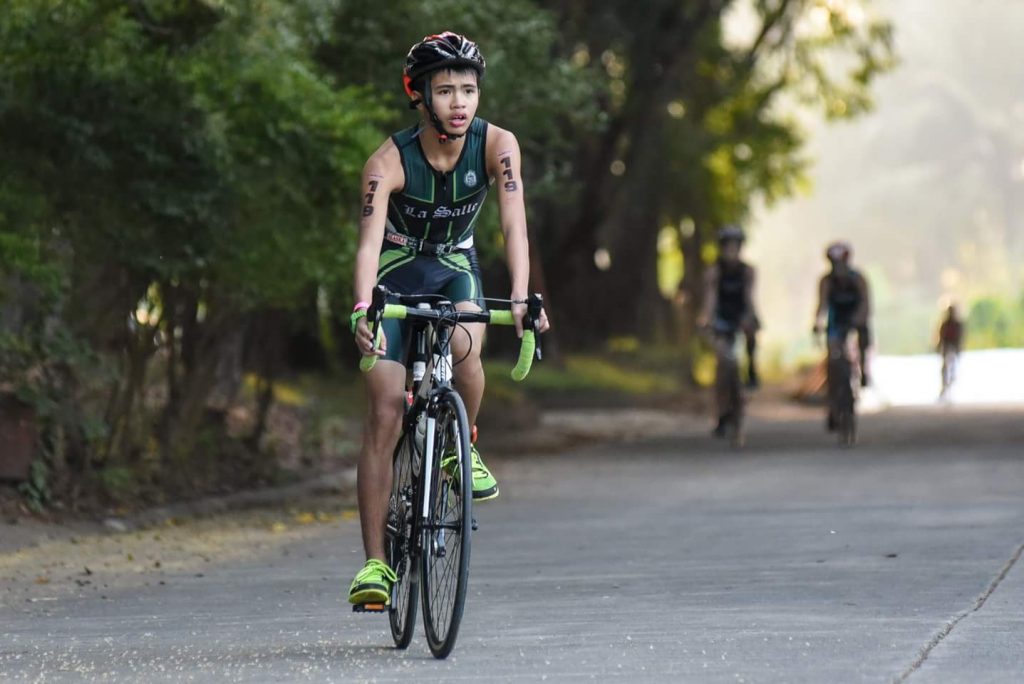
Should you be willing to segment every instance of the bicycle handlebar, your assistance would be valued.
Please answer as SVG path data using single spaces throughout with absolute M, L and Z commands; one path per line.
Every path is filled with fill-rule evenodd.
M 399 320 L 412 319 L 437 321 L 444 320 L 456 323 L 479 323 L 514 326 L 515 320 L 511 310 L 477 311 L 447 311 L 435 309 L 423 309 L 406 306 L 402 304 L 390 304 L 383 302 L 389 293 L 382 286 L 378 286 L 373 292 L 373 301 L 367 313 L 367 319 L 372 322 L 372 331 L 375 341 L 375 348 L 379 346 L 382 335 L 379 323 L 384 319 L 395 319 Z M 530 371 L 535 358 L 539 360 L 542 356 L 536 329 L 543 303 L 541 295 L 535 294 L 530 296 L 527 302 L 528 311 L 523 320 L 523 333 L 517 362 L 511 371 L 511 378 L 518 382 L 526 378 Z M 378 355 L 362 356 L 359 366 L 362 371 L 367 372 L 375 366 Z

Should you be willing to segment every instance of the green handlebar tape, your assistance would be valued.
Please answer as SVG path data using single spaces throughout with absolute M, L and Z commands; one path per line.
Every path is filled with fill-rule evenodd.
M 383 318 L 390 319 L 405 319 L 407 314 L 407 310 L 405 306 L 397 304 L 385 304 L 383 312 Z
M 382 314 L 382 317 L 386 319 L 405 319 L 407 314 L 407 310 L 405 306 L 394 304 L 385 304 Z M 369 372 L 375 365 L 379 356 L 375 355 L 364 356 L 361 358 L 359 366 L 362 372 Z M 375 348 L 379 348 L 383 333 L 383 329 L 378 326 L 378 330 L 375 343 Z
M 490 312 L 490 321 L 492 324 L 503 325 L 514 325 L 514 319 L 510 310 L 494 310 Z
M 511 372 L 511 377 L 516 381 L 522 381 L 528 374 L 532 366 L 536 344 L 535 334 L 533 330 L 526 330 L 523 334 L 518 362 Z
M 357 324 L 360 319 L 365 318 L 367 313 L 365 309 L 359 309 L 352 312 L 350 319 L 350 328 L 352 333 L 356 333 L 355 332 L 357 328 Z
M 379 357 L 375 354 L 372 355 L 362 356 L 359 365 L 361 372 L 369 372 L 375 365 Z M 375 345 L 375 348 L 379 347 L 381 339 L 383 335 L 383 329 L 378 328 Z

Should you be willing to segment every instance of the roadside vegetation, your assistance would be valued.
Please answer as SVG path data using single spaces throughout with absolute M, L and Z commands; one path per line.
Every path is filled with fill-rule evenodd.
M 679 391 L 700 379 L 701 352 L 692 335 L 704 264 L 713 258 L 713 233 L 720 223 L 744 219 L 754 201 L 776 202 L 805 184 L 805 137 L 787 102 L 836 120 L 868 110 L 872 80 L 893 66 L 892 27 L 867 4 L 812 0 L 659 0 L 646 3 L 521 0 L 395 0 L 386 6 L 366 0 L 7 0 L 0 19 L 0 422 L 25 445 L 27 467 L 11 476 L 34 507 L 133 505 L 273 482 L 304 470 L 329 467 L 353 432 L 330 426 L 333 411 L 355 420 L 330 389 L 358 385 L 346 322 L 360 167 L 385 135 L 411 122 L 398 79 L 405 50 L 425 33 L 448 28 L 471 35 L 483 45 L 489 66 L 481 115 L 517 132 L 524 152 L 536 289 L 545 292 L 557 327 L 533 386 L 552 393 L 609 390 L 639 396 Z M 477 230 L 489 292 L 505 295 L 499 234 L 493 208 Z M 652 346 L 670 351 L 671 371 L 643 366 L 636 348 Z M 514 342 L 494 339 L 492 348 L 498 359 Z M 321 391 L 300 386 L 316 375 Z M 667 277 L 658 262 L 675 264 Z

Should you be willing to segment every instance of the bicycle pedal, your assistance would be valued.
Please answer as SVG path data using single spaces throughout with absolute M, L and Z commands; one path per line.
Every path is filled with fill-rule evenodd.
M 472 531 L 477 531 L 478 529 L 478 524 L 476 519 L 472 517 L 471 523 L 471 527 Z
M 382 603 L 368 603 L 364 604 L 355 604 L 352 606 L 353 612 L 360 613 L 381 613 L 386 612 L 387 608 L 386 604 Z

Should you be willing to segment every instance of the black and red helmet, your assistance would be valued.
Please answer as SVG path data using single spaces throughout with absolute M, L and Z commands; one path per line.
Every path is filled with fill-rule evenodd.
M 449 31 L 438 34 L 427 36 L 409 50 L 403 71 L 403 84 L 407 94 L 413 96 L 413 85 L 420 77 L 441 69 L 452 68 L 472 68 L 478 73 L 478 79 L 482 79 L 486 68 L 486 63 L 476 43 L 459 34 Z

